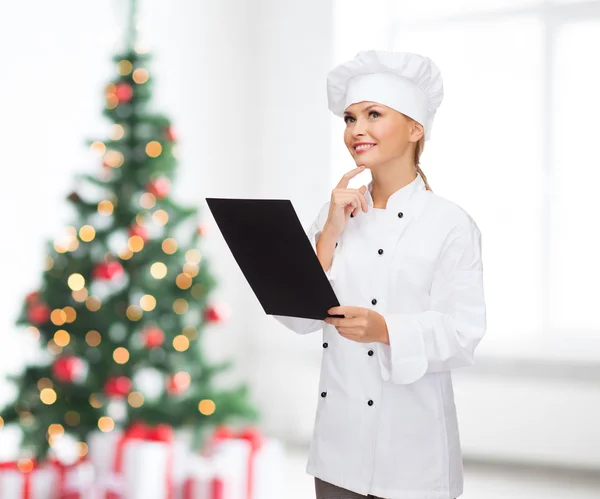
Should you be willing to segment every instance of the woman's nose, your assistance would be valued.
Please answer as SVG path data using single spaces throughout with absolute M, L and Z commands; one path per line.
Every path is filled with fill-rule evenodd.
M 353 132 L 354 136 L 361 136 L 365 135 L 367 127 L 367 123 L 360 119 L 355 122 L 353 129 Z

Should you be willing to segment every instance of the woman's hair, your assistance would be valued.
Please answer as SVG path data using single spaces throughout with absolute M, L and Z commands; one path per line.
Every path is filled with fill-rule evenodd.
M 426 177 L 419 165 L 421 155 L 424 148 L 425 142 L 425 137 L 423 136 L 416 144 L 414 156 L 414 160 L 415 166 L 417 172 L 422 178 L 426 187 L 426 189 L 432 191 L 429 185 Z

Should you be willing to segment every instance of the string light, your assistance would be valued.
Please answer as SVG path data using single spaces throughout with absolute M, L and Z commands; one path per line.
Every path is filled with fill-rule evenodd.
M 97 210 L 99 214 L 105 216 L 109 216 L 113 213 L 114 209 L 114 206 L 112 202 L 108 200 L 104 200 L 98 203 L 98 205 Z
M 174 349 L 180 352 L 182 352 L 188 349 L 190 344 L 190 342 L 188 338 L 184 335 L 177 335 L 173 340 L 173 345 Z
M 144 247 L 144 241 L 142 237 L 138 235 L 134 235 L 129 238 L 128 243 L 128 247 L 131 251 L 136 252 L 137 252 L 141 251 Z
M 153 213 L 152 218 L 155 223 L 160 226 L 164 226 L 168 223 L 169 217 L 168 213 L 164 210 L 160 209 Z
M 93 311 L 98 311 L 101 307 L 101 301 L 98 297 L 92 296 L 90 296 L 86 301 L 85 303 L 88 310 Z
M 114 150 L 110 150 L 105 153 L 104 159 L 104 163 L 108 166 L 114 168 L 118 168 L 122 166 L 124 162 L 124 157 L 122 153 L 118 151 Z
M 165 264 L 161 262 L 155 262 L 151 267 L 150 272 L 152 276 L 153 277 L 157 279 L 161 279 L 165 277 L 167 273 L 167 268 Z
M 56 345 L 60 347 L 64 347 L 68 345 L 70 341 L 70 337 L 69 333 L 65 330 L 61 329 L 55 332 L 54 337 L 54 341 Z
M 51 388 L 44 388 L 40 393 L 40 399 L 43 403 L 47 405 L 51 405 L 56 402 L 57 398 L 56 392 Z
M 97 347 L 101 342 L 101 336 L 99 332 L 95 330 L 90 330 L 86 335 L 86 342 L 89 346 L 93 347 Z
M 49 427 L 47 432 L 50 437 L 53 437 L 60 436 L 64 435 L 64 428 L 62 425 L 58 424 L 51 424 Z
M 130 355 L 127 349 L 123 347 L 119 347 L 114 350 L 113 354 L 113 358 L 116 363 L 121 364 L 126 364 L 129 359 Z
M 105 416 L 102 417 L 98 419 L 98 426 L 101 431 L 104 432 L 109 432 L 113 430 L 114 428 L 114 422 L 112 418 Z
M 88 445 L 84 442 L 78 442 L 79 449 L 79 453 L 80 457 L 84 457 L 88 454 L 89 448 L 88 450 Z
M 178 314 L 183 314 L 187 312 L 189 308 L 189 304 L 188 304 L 187 300 L 180 298 L 181 299 L 176 299 L 173 304 L 173 311 Z
M 212 400 L 208 399 L 204 399 L 199 402 L 198 409 L 200 413 L 207 416 L 211 415 L 215 412 L 216 408 L 216 405 Z
M 199 272 L 199 267 L 195 264 L 185 263 L 183 267 L 183 272 L 191 277 L 195 277 Z
M 71 306 L 67 306 L 62 308 L 65 313 L 66 317 L 65 322 L 70 323 L 74 322 L 76 318 L 77 314 L 75 309 Z
M 127 60 L 120 60 L 117 65 L 117 69 L 118 73 L 122 76 L 125 76 L 131 73 L 133 66 L 131 62 Z
M 132 257 L 134 253 L 128 248 L 126 247 L 127 248 L 122 248 L 118 253 L 119 257 L 123 260 L 128 260 Z
M 67 282 L 68 282 L 68 286 L 73 290 L 78 290 L 82 289 L 85 285 L 85 279 L 82 275 L 78 273 L 75 273 L 70 275 Z
M 53 324 L 59 326 L 63 325 L 66 321 L 66 313 L 61 309 L 54 309 L 51 313 L 50 318 Z
M 103 402 L 101 398 L 96 394 L 91 394 L 89 398 L 89 402 L 92 407 L 97 409 L 102 407 L 103 406 Z
M 93 153 L 97 156 L 100 157 L 104 155 L 106 151 L 106 145 L 102 142 L 96 141 L 91 144 L 90 148 Z
M 96 233 L 95 228 L 90 225 L 85 225 L 80 228 L 79 235 L 80 239 L 84 241 L 84 242 L 88 242 L 92 241 L 95 237 Z
M 161 247 L 164 253 L 168 254 L 169 255 L 173 254 L 177 251 L 178 247 L 178 245 L 175 239 L 173 238 L 167 238 L 162 242 Z
M 26 328 L 26 331 L 33 336 L 33 337 L 36 341 L 39 340 L 40 336 L 39 329 L 33 326 L 30 326 Z
M 156 300 L 154 296 L 147 294 L 140 298 L 140 307 L 145 311 L 149 311 L 153 310 L 156 306 Z
M 189 275 L 185 273 L 180 273 L 176 278 L 176 285 L 181 289 L 188 289 L 192 284 L 192 279 Z
M 87 299 L 88 295 L 88 290 L 85 288 L 82 289 L 77 291 L 72 291 L 72 296 L 75 301 L 79 302 L 83 302 Z
M 48 378 L 40 378 L 42 379 L 38 380 L 37 386 L 40 391 L 44 389 L 45 388 L 52 388 L 53 386 L 53 381 Z
M 138 408 L 142 406 L 144 402 L 144 398 L 142 394 L 139 392 L 131 392 L 128 396 L 128 402 L 130 406 L 134 408 Z
M 143 68 L 137 68 L 133 73 L 132 77 L 135 83 L 139 84 L 143 84 L 147 82 L 149 78 L 149 74 L 147 70 Z
M 23 473 L 29 473 L 34 470 L 33 469 L 34 465 L 32 460 L 27 458 L 25 459 L 19 459 L 17 462 L 17 466 L 19 470 Z
M 150 209 L 154 207 L 156 203 L 156 197 L 151 193 L 146 193 L 142 194 L 140 198 L 140 206 L 146 209 Z
M 141 308 L 136 305 L 131 305 L 127 308 L 126 312 L 126 316 L 132 321 L 137 321 L 141 319 L 143 315 L 143 312 Z
M 152 141 L 147 144 L 145 149 L 148 156 L 154 158 L 158 157 L 161 154 L 162 150 L 162 146 L 159 142 L 155 141 Z
M 135 219 L 135 223 L 141 227 L 144 227 L 145 223 L 145 217 L 143 213 L 137 213 Z
M 44 258 L 44 264 L 43 269 L 44 271 L 48 271 L 52 269 L 54 265 L 54 260 L 50 255 L 46 255 Z
M 185 259 L 187 263 L 196 264 L 196 265 L 200 263 L 202 258 L 202 256 L 199 250 L 197 249 L 191 249 L 187 251 L 185 255 Z
M 53 339 L 52 339 L 48 341 L 47 346 L 49 352 L 55 355 L 57 355 L 61 353 L 63 349 L 57 345 L 55 343 Z

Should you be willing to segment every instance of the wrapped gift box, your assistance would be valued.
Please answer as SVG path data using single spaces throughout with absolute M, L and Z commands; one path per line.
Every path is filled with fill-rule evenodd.
M 52 466 L 47 464 L 39 465 L 33 461 L 31 466 L 23 466 L 16 462 L 0 462 L 0 499 L 57 499 L 59 496 L 59 479 L 58 474 Z M 21 471 L 26 468 L 32 471 Z
M 222 470 L 228 470 L 233 476 L 231 480 L 231 499 L 280 499 L 284 497 L 283 490 L 283 464 L 285 457 L 284 447 L 278 439 L 263 437 L 259 430 L 251 427 L 237 433 L 226 427 L 221 427 L 216 430 L 203 450 L 202 455 L 213 460 L 218 468 Z
M 90 457 L 96 470 L 98 484 L 105 492 L 107 499 L 172 499 L 175 487 L 174 476 L 176 451 L 172 429 L 165 425 L 150 427 L 142 423 L 134 423 L 124 431 L 115 431 L 105 434 L 94 433 L 89 440 Z M 182 455 L 177 459 L 183 459 Z

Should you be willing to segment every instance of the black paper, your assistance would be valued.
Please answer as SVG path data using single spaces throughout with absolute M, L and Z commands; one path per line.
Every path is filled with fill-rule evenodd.
M 329 315 L 326 310 L 334 306 L 339 306 L 339 302 L 294 209 L 290 200 L 213 198 L 206 198 L 207 203 L 224 238 L 241 270 L 263 308 L 266 314 L 323 320 L 327 317 L 343 317 L 343 315 Z

